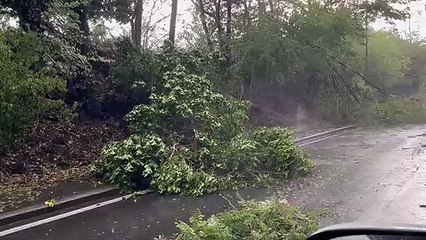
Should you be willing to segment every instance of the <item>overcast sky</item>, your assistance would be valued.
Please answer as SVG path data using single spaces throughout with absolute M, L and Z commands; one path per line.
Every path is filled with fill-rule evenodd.
M 410 25 L 412 31 L 418 31 L 422 37 L 426 37 L 426 10 L 425 8 L 426 4 L 426 0 L 418 0 L 420 1 L 410 2 L 409 6 L 411 14 L 411 19 L 404 21 L 396 21 L 395 24 L 396 29 L 400 32 L 400 34 L 404 36 L 404 33 L 409 31 Z M 377 30 L 385 29 L 387 30 L 392 26 L 386 23 L 383 19 L 372 24 L 372 27 Z
M 426 0 L 419 0 L 409 4 L 411 15 L 411 19 L 404 21 L 396 21 L 394 26 L 383 20 L 379 20 L 370 25 L 376 30 L 388 30 L 393 27 L 397 29 L 399 33 L 403 36 L 408 32 L 411 27 L 411 31 L 418 31 L 421 37 L 426 37 Z M 190 11 L 192 5 L 191 0 L 179 0 L 178 5 L 178 11 L 177 34 L 179 34 L 185 27 L 187 23 L 191 22 L 192 18 Z M 170 14 L 171 9 L 170 4 L 171 0 L 165 0 L 165 3 L 156 12 L 153 22 L 166 16 Z M 122 34 L 122 29 L 118 29 L 116 24 L 108 24 L 112 29 L 113 34 Z M 168 27 L 169 23 L 169 17 L 162 22 L 162 25 L 165 32 Z M 162 35 L 163 33 L 159 34 Z
M 409 31 L 409 22 L 411 22 L 411 30 L 413 31 L 417 30 L 422 37 L 426 37 L 426 10 L 425 8 L 426 4 L 426 0 L 420 0 L 409 3 L 409 6 L 411 14 L 411 20 L 401 21 L 396 21 L 394 27 L 402 34 Z M 191 7 L 191 0 L 179 0 L 179 10 L 181 19 L 189 21 L 191 16 L 187 10 Z M 389 30 L 392 26 L 383 20 L 379 20 L 371 25 L 374 29 L 379 30 L 384 29 Z M 169 7 L 163 9 L 161 14 L 165 14 L 169 13 L 170 9 Z M 179 29 L 182 29 L 183 25 L 181 21 L 178 24 Z

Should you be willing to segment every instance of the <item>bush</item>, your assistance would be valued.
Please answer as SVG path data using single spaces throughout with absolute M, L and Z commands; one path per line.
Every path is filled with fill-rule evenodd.
M 119 186 L 126 190 L 138 187 L 145 184 L 149 184 L 153 176 L 157 171 L 161 162 L 169 155 L 170 150 L 157 134 L 143 136 L 139 135 L 133 135 L 123 141 L 111 143 L 104 148 L 102 152 L 103 159 L 102 164 L 97 164 L 93 170 L 95 175 L 103 177 L 108 182 Z
M 154 178 L 151 184 L 161 193 L 182 193 L 190 195 L 197 196 L 217 190 L 217 181 L 216 176 L 208 173 L 204 170 L 200 169 L 195 170 L 193 166 L 186 162 L 192 159 L 177 155 L 176 157 L 172 156 L 172 158 L 165 162 L 159 170 L 154 174 Z
M 248 134 L 245 130 L 247 116 L 248 102 L 241 101 L 213 92 L 211 84 L 205 77 L 189 73 L 185 67 L 178 65 L 175 69 L 162 75 L 151 89 L 150 105 L 138 105 L 126 116 L 134 135 L 126 140 L 106 146 L 102 159 L 94 165 L 94 172 L 109 182 L 129 189 L 137 187 L 140 180 L 151 183 L 149 185 L 162 193 L 180 193 L 199 195 L 219 189 L 269 183 L 272 177 L 286 178 L 299 173 L 307 173 L 313 165 L 306 159 L 306 155 L 294 144 L 292 135 L 286 129 L 261 129 Z
M 179 233 L 177 237 L 178 240 L 218 240 L 261 239 L 281 239 L 304 240 L 311 234 L 318 229 L 317 219 L 311 215 L 305 214 L 283 202 L 274 201 L 272 202 L 261 202 L 259 203 L 249 202 L 240 210 L 231 211 L 214 215 L 206 219 L 199 213 L 192 217 L 189 223 L 183 223 L 178 224 Z
M 0 149 L 13 140 L 14 136 L 22 131 L 25 127 L 30 126 L 45 118 L 51 118 L 51 112 L 61 112 L 64 106 L 63 102 L 59 98 L 65 89 L 65 82 L 49 74 L 47 69 L 43 68 L 41 62 L 42 54 L 49 49 L 36 34 L 24 33 L 10 30 L 0 32 Z
M 294 177 L 300 174 L 304 175 L 310 172 L 314 166 L 312 162 L 308 160 L 307 153 L 301 150 L 294 142 L 294 137 L 292 133 L 286 129 L 278 128 L 263 128 L 253 132 L 252 139 L 258 143 L 258 154 L 260 161 L 260 169 L 264 171 L 270 171 L 277 174 L 284 175 L 284 178 Z
M 120 96 L 125 99 L 125 103 L 130 109 L 137 104 L 147 103 L 149 95 L 149 91 L 156 78 L 157 71 L 155 66 L 157 60 L 154 54 L 148 51 L 141 52 L 139 48 L 135 47 L 128 38 L 116 40 L 116 52 L 115 61 L 111 71 L 111 79 L 112 81 L 110 94 L 117 94 L 116 99 Z
M 210 77 L 216 77 L 214 70 L 217 64 L 213 54 L 202 54 L 198 51 L 185 51 L 166 44 L 157 51 L 144 50 L 142 51 L 131 42 L 129 38 L 120 38 L 114 41 L 114 51 L 113 56 L 114 62 L 111 67 L 111 74 L 107 85 L 106 90 L 95 89 L 102 102 L 104 112 L 111 113 L 122 116 L 132 110 L 133 107 L 140 104 L 148 104 L 150 101 L 151 90 L 155 82 L 160 81 L 163 73 L 173 71 L 178 65 L 182 66 L 190 72 L 195 74 L 202 75 L 206 74 Z M 104 88 L 106 82 L 102 82 Z M 112 55 L 108 53 L 108 58 Z
M 373 111 L 373 117 L 377 123 L 395 124 L 402 123 L 414 123 L 425 122 L 426 118 L 425 109 L 421 109 L 413 100 L 407 98 L 401 97 L 390 97 L 387 101 L 378 103 L 374 106 Z
M 359 122 L 365 124 L 387 124 L 391 125 L 398 124 L 407 124 L 426 123 L 426 109 L 421 107 L 421 102 L 418 102 L 407 97 L 393 96 L 379 102 L 370 103 L 365 108 L 360 110 L 358 116 Z
M 214 93 L 211 87 L 211 83 L 204 77 L 193 74 L 189 74 L 184 67 L 178 66 L 174 71 L 168 72 L 161 78 L 153 88 L 150 98 L 151 105 L 140 105 L 135 107 L 126 117 L 133 131 L 140 134 L 151 133 L 160 133 L 164 135 L 177 135 L 178 138 L 184 138 L 189 141 L 195 137 L 194 132 L 205 133 L 227 141 L 243 131 L 247 118 L 246 112 L 248 107 L 248 102 L 237 101 L 219 94 Z
M 223 188 L 257 185 L 264 185 L 271 184 L 274 179 L 288 179 L 300 175 L 304 175 L 310 172 L 314 166 L 312 162 L 308 160 L 307 153 L 301 150 L 294 142 L 294 137 L 292 133 L 286 129 L 280 128 L 261 128 L 247 133 L 241 134 L 234 138 L 228 142 L 217 143 L 213 146 L 208 147 L 206 151 L 211 152 L 212 164 L 210 168 L 215 169 L 219 176 L 220 184 Z

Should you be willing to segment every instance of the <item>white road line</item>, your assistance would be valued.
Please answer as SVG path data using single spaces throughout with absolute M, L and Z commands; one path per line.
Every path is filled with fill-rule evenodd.
M 331 130 L 323 132 L 322 132 L 312 135 L 300 138 L 295 140 L 296 143 L 307 140 L 324 136 L 330 134 L 337 134 L 346 130 L 353 129 L 357 126 L 353 125 L 350 125 L 348 126 L 347 126 Z
M 47 218 L 37 221 L 26 224 L 6 230 L 0 232 L 0 237 L 1 237 L 15 233 L 24 230 L 55 221 L 61 219 L 68 217 L 88 211 L 105 206 L 124 200 L 129 198 L 133 195 L 131 194 L 124 196 L 106 201 L 78 209 L 68 212 Z
M 301 147 L 312 144 L 332 138 L 341 135 L 339 134 L 334 134 L 336 135 L 332 135 L 322 138 L 308 142 L 303 143 L 299 144 L 299 147 Z

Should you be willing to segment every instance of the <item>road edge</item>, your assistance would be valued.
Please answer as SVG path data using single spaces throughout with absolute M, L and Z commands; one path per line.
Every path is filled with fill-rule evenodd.
M 297 139 L 295 141 L 296 144 L 300 144 L 304 143 L 318 139 L 323 138 L 330 136 L 334 136 L 334 134 L 357 128 L 357 126 L 355 125 L 349 125 L 347 126 L 346 126 L 334 129 L 328 131 L 322 132 L 308 136 Z
M 31 206 L 0 214 L 0 226 L 4 226 L 18 221 L 48 213 L 53 212 L 60 210 L 78 205 L 86 202 L 108 197 L 119 194 L 121 190 L 111 186 L 98 189 L 92 190 L 79 194 L 63 198 L 64 199 L 57 200 L 56 204 L 52 207 L 47 206 L 44 204 L 39 204 Z

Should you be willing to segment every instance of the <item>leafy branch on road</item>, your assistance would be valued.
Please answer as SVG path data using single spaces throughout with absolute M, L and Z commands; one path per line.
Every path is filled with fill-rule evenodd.
M 219 240 L 242 239 L 266 239 L 277 240 L 282 239 L 303 240 L 319 228 L 317 222 L 321 214 L 313 213 L 306 214 L 301 212 L 284 201 L 274 201 L 265 202 L 245 202 L 241 209 L 218 214 L 211 216 L 207 219 L 199 212 L 192 217 L 188 223 L 181 222 L 177 225 L 179 232 L 176 238 L 178 240 Z M 168 239 L 163 236 L 158 239 Z

